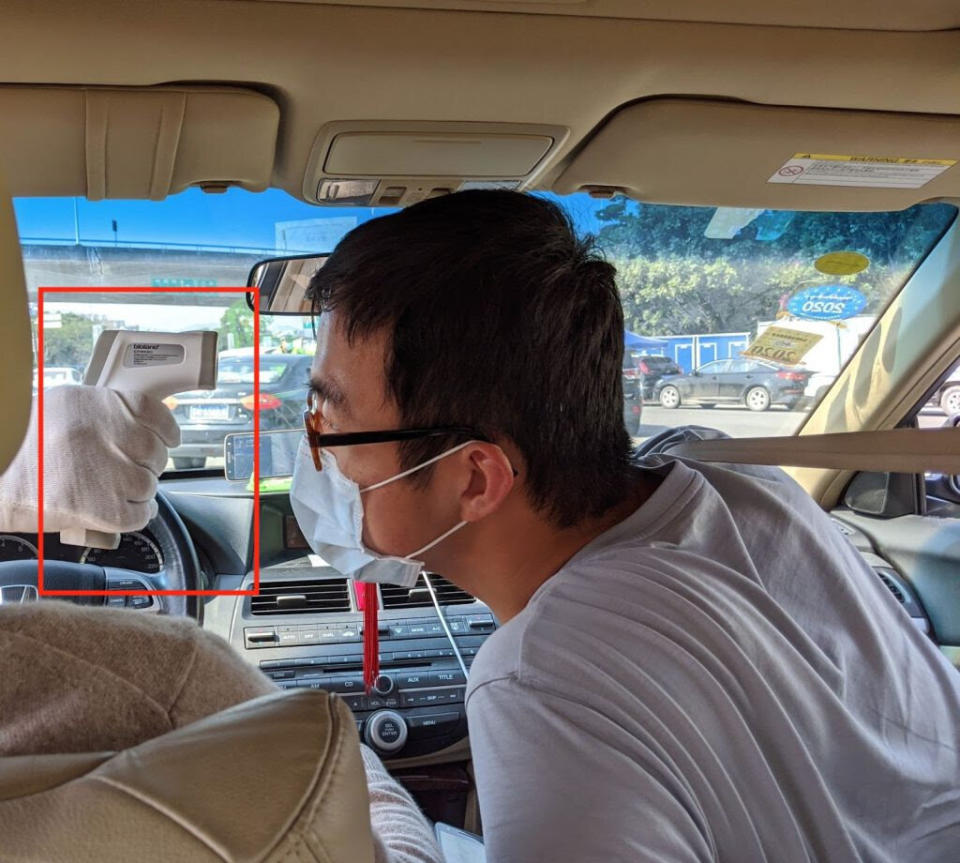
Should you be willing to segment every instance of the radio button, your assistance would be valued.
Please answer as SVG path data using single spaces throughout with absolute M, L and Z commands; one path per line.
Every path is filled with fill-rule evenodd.
M 383 710 L 369 717 L 366 724 L 365 735 L 367 743 L 376 749 L 386 753 L 391 753 L 402 749 L 406 742 L 408 734 L 406 721 L 398 713 L 388 710 Z
M 380 695 L 386 695 L 392 692 L 395 688 L 393 679 L 388 675 L 384 674 L 380 674 L 373 683 L 373 690 Z
M 449 712 L 445 713 L 436 713 L 409 717 L 408 722 L 411 729 L 429 728 L 456 723 L 460 718 L 460 714 L 455 712 Z

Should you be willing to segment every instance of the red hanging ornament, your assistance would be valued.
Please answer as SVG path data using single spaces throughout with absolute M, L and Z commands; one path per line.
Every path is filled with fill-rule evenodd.
M 357 592 L 358 604 L 363 611 L 364 629 L 363 641 L 364 645 L 363 658 L 363 671 L 365 691 L 368 695 L 372 692 L 374 683 L 379 675 L 378 603 L 378 592 L 376 583 L 357 584 Z

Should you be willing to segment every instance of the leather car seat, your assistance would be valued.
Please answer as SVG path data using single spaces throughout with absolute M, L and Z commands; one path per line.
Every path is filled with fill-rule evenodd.
M 0 858 L 7 863 L 89 863 L 265 861 L 280 863 L 372 863 L 374 857 L 366 786 L 354 719 L 342 699 L 323 691 L 291 690 L 254 699 L 121 752 L 7 757 L 0 759 Z
M 7 468 L 19 449 L 27 429 L 31 409 L 33 354 L 27 296 L 18 235 L 12 204 L 3 187 L 2 172 L 0 172 L 0 306 L 4 310 L 0 317 L 0 342 L 3 346 L 3 371 L 0 375 L 0 402 L 3 406 L 4 419 L 0 426 L 0 473 Z

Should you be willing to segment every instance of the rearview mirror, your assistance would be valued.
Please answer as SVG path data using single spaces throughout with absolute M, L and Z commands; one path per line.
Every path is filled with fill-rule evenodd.
M 307 289 L 313 276 L 323 265 L 330 256 L 325 254 L 268 259 L 254 265 L 248 277 L 247 287 L 259 289 L 259 313 L 269 315 L 310 315 L 312 310 L 312 302 L 307 296 Z M 248 306 L 254 311 L 254 295 L 251 291 L 246 295 Z

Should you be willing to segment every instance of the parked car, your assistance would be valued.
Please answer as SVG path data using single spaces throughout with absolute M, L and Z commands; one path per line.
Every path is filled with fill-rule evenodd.
M 711 409 L 717 403 L 744 404 L 753 411 L 764 411 L 773 405 L 783 405 L 790 409 L 794 408 L 800 400 L 812 372 L 787 368 L 770 363 L 743 358 L 713 361 L 704 365 L 690 374 L 663 376 L 654 389 L 661 407 L 674 408 L 690 403 Z
M 61 367 L 45 367 L 43 374 L 43 386 L 45 389 L 53 386 L 70 385 L 77 385 L 82 383 L 82 375 L 76 368 L 68 366 Z M 33 377 L 33 388 L 35 393 L 37 388 L 37 373 L 35 369 Z
M 636 362 L 643 400 L 654 400 L 657 385 L 662 378 L 668 375 L 680 375 L 684 373 L 677 363 L 669 357 L 661 355 L 639 356 Z
M 624 398 L 623 414 L 625 426 L 632 438 L 639 434 L 639 428 L 642 421 L 642 414 L 643 400 L 640 394 L 640 378 L 623 374 L 622 379 Z
M 836 380 L 837 375 L 832 373 L 822 372 L 813 372 L 810 376 L 806 384 L 801 402 L 801 407 L 809 407 L 818 403 L 823 396 Z
M 251 430 L 253 422 L 253 353 L 220 355 L 216 389 L 209 391 L 200 390 L 181 393 L 166 400 L 181 429 L 181 445 L 170 452 L 175 469 L 203 468 L 207 457 L 223 456 L 223 439 L 228 433 Z M 259 405 L 261 430 L 300 427 L 312 358 L 306 355 L 269 354 L 260 357 L 260 390 Z
M 960 413 L 960 364 L 952 370 L 951 374 L 935 392 L 930 402 L 938 405 L 949 417 Z

